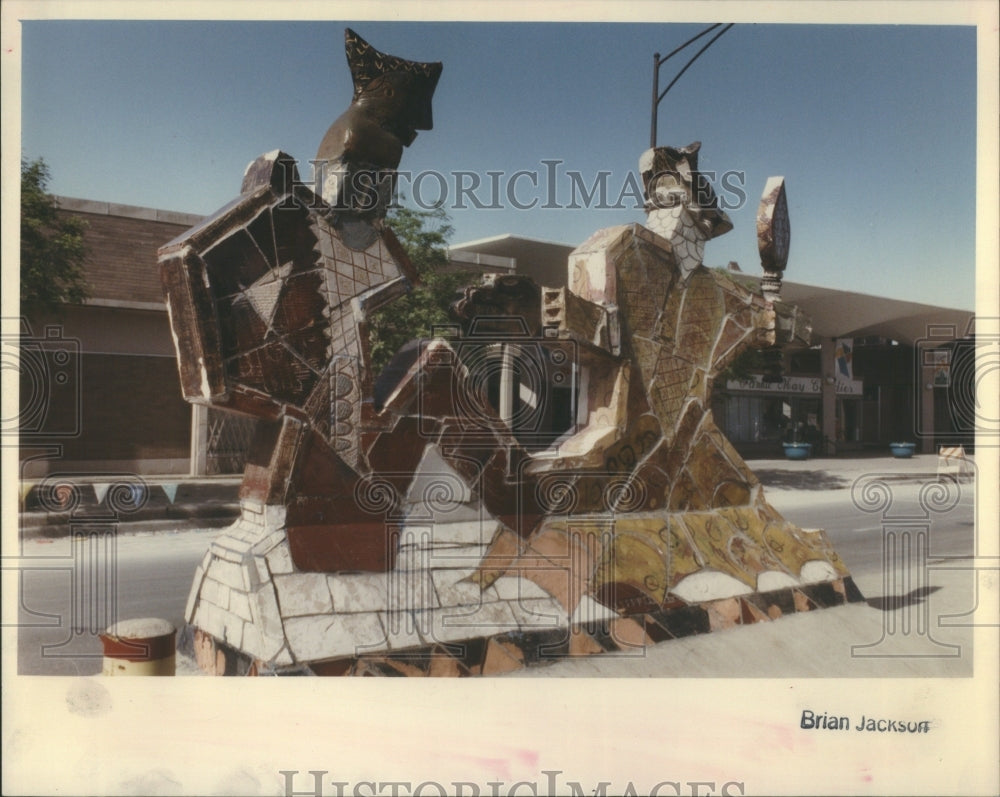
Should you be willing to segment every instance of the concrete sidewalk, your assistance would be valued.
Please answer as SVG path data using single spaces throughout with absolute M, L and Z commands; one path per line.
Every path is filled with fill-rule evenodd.
M 235 520 L 239 512 L 238 494 L 241 476 L 189 477 L 183 475 L 143 476 L 120 474 L 96 474 L 60 478 L 52 477 L 21 484 L 20 529 L 23 536 L 62 536 L 70 533 L 71 522 L 96 522 L 102 519 L 121 524 L 122 531 L 147 531 L 221 527 Z M 890 456 L 819 457 L 806 460 L 768 459 L 749 460 L 748 464 L 762 482 L 767 495 L 781 495 L 783 500 L 807 500 L 810 494 L 835 490 L 848 490 L 857 479 L 868 474 L 880 474 L 883 479 L 898 481 L 935 480 L 938 476 L 938 456 L 925 454 L 901 460 Z

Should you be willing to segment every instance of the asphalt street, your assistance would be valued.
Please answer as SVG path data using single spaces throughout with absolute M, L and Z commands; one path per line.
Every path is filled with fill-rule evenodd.
M 175 532 L 99 534 L 80 542 L 67 538 L 24 540 L 20 557 L 4 567 L 20 569 L 20 603 L 18 617 L 18 670 L 20 674 L 87 675 L 101 672 L 101 645 L 97 634 L 116 620 L 134 617 L 161 617 L 182 628 L 184 609 L 194 572 L 218 528 Z M 872 607 L 894 600 L 936 600 L 935 591 L 948 589 L 950 606 L 972 605 L 971 578 L 948 578 L 948 568 L 968 561 L 975 549 L 975 504 L 971 486 L 960 486 L 947 495 L 925 483 L 901 482 L 889 485 L 886 494 L 863 496 L 849 489 L 769 490 L 766 495 L 787 519 L 805 528 L 824 528 Z M 899 554 L 894 549 L 885 554 L 886 529 L 924 531 L 929 565 L 943 567 L 937 585 L 888 582 L 884 559 Z
M 142 533 L 121 533 L 107 540 L 95 539 L 74 542 L 70 537 L 25 540 L 19 561 L 21 573 L 18 640 L 18 670 L 19 674 L 89 675 L 101 672 L 102 646 L 97 634 L 118 620 L 139 617 L 160 617 L 182 628 L 184 610 L 194 573 L 217 529 L 197 531 Z

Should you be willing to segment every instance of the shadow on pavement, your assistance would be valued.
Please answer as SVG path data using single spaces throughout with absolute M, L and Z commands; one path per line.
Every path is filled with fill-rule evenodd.
M 820 489 L 836 489 L 850 487 L 850 481 L 825 471 L 812 471 L 773 469 L 758 469 L 754 472 L 765 488 Z
M 887 612 L 923 603 L 926 597 L 941 589 L 940 585 L 931 587 L 921 587 L 914 590 L 904 596 L 886 596 L 875 598 L 870 598 L 865 602 L 872 608 Z

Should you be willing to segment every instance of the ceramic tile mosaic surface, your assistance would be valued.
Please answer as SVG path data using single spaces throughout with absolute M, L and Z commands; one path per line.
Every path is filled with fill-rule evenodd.
M 824 532 L 796 528 L 767 503 L 758 480 L 712 421 L 711 390 L 716 377 L 744 349 L 809 339 L 808 321 L 795 311 L 701 265 L 704 242 L 732 227 L 697 171 L 698 144 L 648 151 L 639 162 L 647 194 L 648 226 L 633 224 L 598 231 L 568 257 L 568 288 L 550 289 L 517 275 L 489 275 L 454 304 L 457 336 L 417 342 L 409 362 L 376 403 L 368 351 L 368 313 L 407 291 L 417 275 L 383 218 L 335 207 L 300 182 L 290 156 L 270 152 L 248 166 L 238 199 L 160 250 L 160 267 L 185 399 L 260 419 L 241 487 L 241 518 L 214 541 L 195 575 L 186 610 L 187 640 L 202 668 L 216 674 L 279 674 L 448 676 L 491 675 L 578 655 L 641 654 L 644 646 L 862 599 Z M 783 182 L 770 181 L 759 226 L 775 293 L 788 251 Z M 417 65 L 413 74 L 436 83 L 439 65 Z

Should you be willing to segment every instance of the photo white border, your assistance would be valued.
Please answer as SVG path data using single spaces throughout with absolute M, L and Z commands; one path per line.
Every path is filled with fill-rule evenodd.
M 997 788 L 997 628 L 978 629 L 974 649 L 975 677 L 947 679 L 557 679 L 372 679 L 338 678 L 232 679 L 182 678 L 147 680 L 16 676 L 16 627 L 3 629 L 3 794 L 229 793 L 257 785 L 260 794 L 282 793 L 280 770 L 298 770 L 297 790 L 308 788 L 308 770 L 327 770 L 326 780 L 359 784 L 365 781 L 476 782 L 488 794 L 488 780 L 504 780 L 503 795 L 518 781 L 546 784 L 545 771 L 560 771 L 559 782 L 578 781 L 588 790 L 607 780 L 611 794 L 631 783 L 640 795 L 661 781 L 695 781 L 740 782 L 746 794 L 989 794 Z M 978 26 L 977 313 L 980 332 L 997 333 L 998 202 L 997 9 L 993 2 L 629 2 L 301 2 L 293 4 L 229 2 L 39 2 L 2 4 L 2 165 L 3 317 L 16 317 L 20 50 L 19 18 L 350 19 L 431 19 L 701 22 L 705 21 L 958 24 Z M 806 734 L 797 729 L 801 709 L 816 706 L 852 716 L 932 716 L 935 730 L 924 735 Z M 3 552 L 16 548 L 16 451 L 3 449 Z M 978 497 L 983 531 L 979 556 L 997 556 L 997 494 L 983 489 Z M 998 485 L 997 448 L 982 447 L 976 458 L 982 485 Z M 17 610 L 16 582 L 5 573 L 3 589 L 4 618 Z M 16 417 L 16 395 L 5 390 L 3 417 Z M 997 396 L 986 395 L 983 417 L 998 418 Z M 69 708 L 89 698 L 97 708 L 90 716 Z M 997 621 L 984 606 L 978 616 Z

